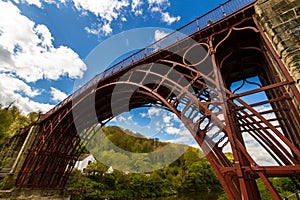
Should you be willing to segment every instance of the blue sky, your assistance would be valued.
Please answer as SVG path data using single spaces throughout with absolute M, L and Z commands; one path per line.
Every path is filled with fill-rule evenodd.
M 12 102 L 25 113 L 41 110 L 45 112 L 73 92 L 74 80 L 80 80 L 89 69 L 85 64 L 85 59 L 94 48 L 109 38 L 121 32 L 137 28 L 152 27 L 160 27 L 174 30 L 184 25 L 199 16 L 219 5 L 223 1 L 198 1 L 188 0 L 184 1 L 174 0 L 148 0 L 144 1 L 138 0 L 59 0 L 18 0 L 6 1 L 0 0 L 0 100 L 2 105 L 7 105 Z M 101 73 L 100 69 L 92 73 Z
M 131 30 L 142 29 L 134 34 L 134 42 L 142 41 L 138 48 L 146 46 L 168 33 L 184 25 L 219 5 L 223 1 L 163 0 L 46 0 L 18 0 L 6 1 L 0 0 L 0 102 L 4 107 L 12 102 L 22 111 L 26 114 L 33 111 L 39 111 L 46 112 L 69 95 L 74 91 L 74 84 L 81 85 L 98 73 L 102 71 L 114 60 L 110 60 L 102 66 L 90 69 L 88 57 L 97 46 L 104 46 L 108 43 L 111 51 L 122 48 L 117 39 L 119 33 Z M 150 137 L 157 137 L 159 133 L 166 140 L 178 140 L 178 135 L 183 135 L 187 132 L 181 123 L 173 114 L 154 109 L 139 109 L 117 117 L 111 124 L 133 129 L 141 132 Z M 106 47 L 96 51 L 101 60 L 105 60 L 108 56 Z M 150 29 L 147 33 L 142 31 L 148 27 L 157 27 L 167 29 L 159 31 L 155 28 Z M 157 119 L 158 113 L 164 118 Z M 118 54 L 114 57 L 123 56 Z M 185 141 L 192 139 L 188 137 Z M 165 121 L 162 125 L 161 120 Z M 122 120 L 125 116 L 126 120 Z

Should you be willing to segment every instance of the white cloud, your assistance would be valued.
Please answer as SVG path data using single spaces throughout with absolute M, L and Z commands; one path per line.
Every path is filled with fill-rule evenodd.
M 142 0 L 132 0 L 131 7 L 131 12 L 133 12 L 136 16 L 141 15 L 142 15 L 143 11 L 142 8 L 140 8 L 143 3 Z
M 163 121 L 165 123 L 170 123 L 171 119 L 171 116 L 164 116 Z
M 250 154 L 254 160 L 256 162 L 260 165 L 266 166 L 271 165 L 276 165 L 275 161 L 259 143 L 253 138 L 248 134 L 243 134 L 243 136 L 247 150 Z
M 65 99 L 66 97 L 67 99 L 67 94 L 66 94 L 63 92 L 53 87 L 51 87 L 51 93 L 53 102 L 54 101 L 61 101 Z
M 53 38 L 48 28 L 42 24 L 37 24 L 25 16 L 21 14 L 20 10 L 12 3 L 0 1 L 0 74 L 2 77 L 0 91 L 1 94 L 0 103 L 4 105 L 16 101 L 16 103 L 21 110 L 25 112 L 38 111 L 36 110 L 46 111 L 52 107 L 50 104 L 44 104 L 32 101 L 31 98 L 40 94 L 41 90 L 31 88 L 28 83 L 37 81 L 43 79 L 57 80 L 64 75 L 74 78 L 82 77 L 83 73 L 86 68 L 85 64 L 73 50 L 65 46 L 54 47 L 53 42 Z M 6 88 L 8 84 L 11 88 Z
M 105 37 L 106 36 L 112 33 L 112 29 L 110 25 L 110 23 L 107 23 L 103 25 L 99 30 L 104 33 Z
M 100 1 L 92 0 L 73 0 L 76 9 L 84 13 L 89 12 L 100 18 L 100 20 L 104 22 L 98 25 L 98 31 L 95 30 L 91 31 L 93 29 L 87 29 L 89 34 L 90 33 L 95 34 L 104 33 L 106 36 L 112 33 L 112 30 L 111 25 L 112 21 L 118 19 L 121 15 L 123 9 L 129 6 L 129 2 L 126 0 L 104 0 Z M 122 17 L 121 16 L 121 20 L 126 18 Z
M 63 75 L 67 75 L 72 78 L 77 78 L 82 77 L 83 72 L 86 68 L 86 66 L 76 53 L 68 47 L 62 46 L 55 48 L 52 43 L 53 39 L 50 32 L 46 26 L 37 24 L 21 14 L 18 8 L 14 6 L 11 2 L 0 2 L 0 27 L 2 33 L 0 36 L 0 52 L 6 52 L 8 62 L 1 62 L 1 72 L 10 72 L 15 74 L 28 82 L 34 82 L 43 78 L 56 80 Z
M 162 12 L 162 9 L 160 7 L 154 6 L 156 7 L 152 7 L 151 10 L 150 8 L 151 12 Z
M 22 0 L 20 1 L 25 2 L 30 5 L 34 5 L 40 8 L 42 7 L 42 4 L 40 0 Z
M 51 34 L 48 28 L 44 25 L 38 24 L 35 28 L 36 34 L 40 39 L 41 44 L 40 45 L 44 48 L 53 48 L 53 44 L 52 43 L 54 39 Z
M 33 89 L 28 85 L 26 83 L 10 74 L 0 74 L 0 80 L 1 92 L 5 93 L 16 92 L 21 92 L 30 97 L 34 97 L 40 94 L 40 91 L 36 89 Z
M 169 0 L 148 0 L 149 5 L 151 6 L 156 5 L 160 5 L 160 6 L 165 4 L 166 5 L 170 6 L 168 5 L 170 5 Z
M 167 127 L 165 130 L 167 134 L 180 134 L 180 130 L 181 131 L 179 128 L 171 127 Z
M 99 0 L 101 1 L 93 0 L 72 0 L 68 1 L 64 0 L 14 0 L 15 3 L 25 3 L 29 5 L 34 5 L 42 9 L 43 9 L 43 4 L 55 4 L 59 9 L 61 5 L 66 5 L 67 1 L 70 4 L 74 5 L 74 8 L 84 16 L 91 14 L 95 15 L 98 19 L 99 23 L 96 25 L 91 25 L 94 27 L 85 27 L 85 29 L 88 33 L 96 35 L 102 34 L 106 36 L 110 35 L 114 31 L 111 29 L 113 21 L 120 19 L 123 22 L 127 22 L 126 15 L 131 12 L 136 16 L 144 14 L 144 10 L 148 9 L 151 13 L 156 12 L 160 13 L 161 17 L 161 21 L 166 23 L 169 25 L 175 22 L 180 20 L 180 16 L 172 17 L 169 12 L 165 12 L 171 5 L 170 0 L 149 0 L 145 1 L 139 0 Z
M 99 33 L 99 29 L 92 28 L 86 27 L 84 28 L 86 32 L 91 34 L 98 35 Z
M 176 17 L 171 16 L 169 12 L 165 12 L 164 10 L 168 7 L 170 6 L 170 2 L 167 0 L 148 0 L 149 6 L 150 11 L 154 13 L 155 12 L 157 12 L 161 14 L 161 20 L 169 25 L 170 25 L 175 22 L 180 20 L 181 18 L 180 16 L 176 16 Z
M 144 14 L 144 10 L 143 6 L 148 3 L 148 10 L 153 13 L 154 12 L 158 12 L 161 16 L 161 21 L 166 23 L 170 25 L 175 22 L 180 20 L 180 16 L 171 16 L 169 12 L 165 12 L 171 5 L 170 0 L 149 0 L 145 1 L 139 0 L 103 0 L 99 1 L 91 0 L 73 0 L 69 1 L 74 5 L 75 9 L 83 15 L 87 15 L 90 13 L 94 15 L 98 18 L 99 23 L 94 27 L 85 27 L 85 29 L 88 33 L 96 35 L 103 34 L 106 36 L 111 34 L 113 32 L 112 28 L 112 22 L 119 19 L 123 22 L 127 21 L 126 15 L 130 12 L 136 16 Z M 14 0 L 14 2 L 19 3 L 25 3 L 29 5 L 35 5 L 40 8 L 43 8 L 43 3 L 50 4 L 55 4 L 59 8 L 61 4 L 66 5 L 67 0 L 43 0 L 45 1 L 37 0 Z
M 154 36 L 155 40 L 157 41 L 161 39 L 162 38 L 163 38 L 169 34 L 165 32 L 160 30 L 156 30 Z
M 129 2 L 126 0 L 120 0 L 122 1 L 116 0 L 104 0 L 100 1 L 90 0 L 73 0 L 73 2 L 77 10 L 81 11 L 88 11 L 92 13 L 97 16 L 98 16 L 107 21 L 110 22 L 119 17 L 121 10 L 125 7 L 129 6 Z
M 155 108 L 156 107 L 151 107 L 148 111 L 148 113 L 150 117 L 153 116 L 160 116 L 161 114 L 161 109 Z
M 118 118 L 117 116 L 117 121 L 122 122 L 126 121 L 126 118 L 123 116 L 119 116 Z
M 166 24 L 170 25 L 175 22 L 180 20 L 182 18 L 179 16 L 175 17 L 171 17 L 169 13 L 170 12 L 164 12 L 166 13 L 162 13 L 162 21 L 168 23 Z
M 145 118 L 149 116 L 148 113 L 143 112 L 138 114 L 143 118 Z
M 199 144 L 195 145 L 195 141 L 193 137 L 189 131 L 187 129 L 183 128 L 181 129 L 179 129 L 179 134 L 175 134 L 179 137 L 176 137 L 173 139 L 168 140 L 167 142 L 175 143 L 180 144 L 184 144 L 188 145 L 197 146 L 197 148 L 199 148 Z M 176 131 L 177 133 L 177 130 Z
M 40 111 L 45 112 L 49 110 L 53 107 L 53 105 L 40 103 L 32 101 L 29 97 L 33 97 L 37 96 L 41 94 L 41 91 L 37 89 L 34 89 L 27 84 L 23 81 L 15 77 L 14 75 L 10 74 L 0 74 L 0 103 L 3 105 L 8 105 L 12 103 L 14 103 L 13 105 L 17 106 L 24 114 L 28 114 L 29 112 L 36 111 Z

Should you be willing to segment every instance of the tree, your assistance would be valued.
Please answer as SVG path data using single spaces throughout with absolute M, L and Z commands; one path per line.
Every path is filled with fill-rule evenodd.
M 10 127 L 13 122 L 13 117 L 10 112 L 11 111 L 1 108 L 0 109 L 0 142 L 4 138 L 8 136 L 9 136 L 9 131 Z

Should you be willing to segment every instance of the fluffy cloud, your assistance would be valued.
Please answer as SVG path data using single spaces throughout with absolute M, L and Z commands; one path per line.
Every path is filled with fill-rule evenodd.
M 182 131 L 178 128 L 172 127 L 168 127 L 165 129 L 166 133 L 171 134 L 180 134 L 180 131 Z
M 170 123 L 171 119 L 171 116 L 166 116 L 163 118 L 163 122 L 166 123 Z
M 85 29 L 88 33 L 97 35 L 102 34 L 106 36 L 111 34 L 113 32 L 112 25 L 113 21 L 118 20 L 118 19 L 124 22 L 128 21 L 125 16 L 132 12 L 136 16 L 144 14 L 144 10 L 148 10 L 153 13 L 154 12 L 158 12 L 160 15 L 161 21 L 170 25 L 175 22 L 180 20 L 180 16 L 175 17 L 170 15 L 170 13 L 165 11 L 171 6 L 170 0 L 149 0 L 145 1 L 139 0 L 103 0 L 99 1 L 95 0 L 72 0 L 68 2 L 70 2 L 79 13 L 80 11 L 83 15 L 87 15 L 90 13 L 97 17 L 99 22 L 98 24 L 93 24 L 92 27 L 85 27 Z M 13 0 L 17 3 L 25 3 L 29 5 L 34 5 L 40 8 L 43 8 L 43 4 L 55 4 L 59 8 L 61 4 L 65 5 L 67 0 L 43 0 L 45 1 L 37 0 Z
M 148 113 L 143 112 L 141 113 L 138 114 L 143 118 L 149 117 Z
M 55 48 L 53 45 L 53 38 L 48 28 L 44 25 L 36 24 L 32 21 L 20 13 L 19 9 L 10 2 L 0 2 L 0 28 L 1 32 L 0 39 L 0 51 L 5 53 L 5 59 L 1 63 L 1 72 L 11 72 L 28 82 L 34 82 L 43 78 L 55 80 L 59 78 L 62 75 L 67 75 L 72 78 L 77 78 L 82 77 L 84 69 L 86 71 L 86 66 L 76 53 L 68 47 L 62 46 Z
M 3 105 L 8 105 L 12 103 L 20 108 L 24 114 L 26 114 L 33 111 L 38 111 L 45 112 L 49 110 L 53 107 L 53 105 L 40 103 L 32 101 L 29 97 L 33 97 L 37 96 L 42 93 L 39 89 L 34 89 L 24 82 L 10 74 L 0 74 L 0 103 Z
M 142 3 L 143 4 L 142 0 L 132 0 L 131 7 L 131 12 L 133 12 L 136 16 L 144 14 L 143 13 L 143 9 L 141 7 Z
M 148 0 L 149 7 L 150 6 L 156 6 L 158 5 L 163 6 L 161 5 L 169 6 L 170 4 L 169 0 Z
M 65 75 L 71 78 L 77 78 L 82 77 L 83 73 L 86 68 L 85 64 L 73 50 L 65 46 L 54 47 L 53 42 L 54 39 L 46 26 L 41 24 L 37 24 L 22 14 L 16 6 L 10 2 L 6 2 L 0 1 L 0 72 L 1 78 L 0 83 L 1 101 L 0 103 L 4 105 L 12 102 L 16 102 L 20 109 L 25 112 L 35 111 L 39 110 L 46 111 L 52 107 L 51 105 L 38 103 L 31 100 L 30 98 L 38 95 L 43 91 L 31 88 L 28 84 L 43 79 L 56 80 Z M 38 1 L 29 1 L 33 3 Z
M 182 18 L 179 16 L 175 17 L 171 17 L 169 13 L 170 12 L 165 12 L 161 13 L 162 15 L 162 21 L 168 23 L 166 24 L 170 25 L 175 22 L 180 20 Z
M 170 13 L 165 11 L 166 8 L 170 6 L 170 2 L 167 0 L 148 0 L 149 6 L 149 10 L 154 13 L 156 12 L 161 14 L 161 20 L 169 25 L 170 25 L 175 22 L 180 20 L 182 18 L 179 16 L 174 17 L 170 15 Z
M 160 116 L 161 114 L 161 112 L 164 112 L 162 110 L 154 107 L 151 107 L 148 111 L 148 113 L 150 117 L 155 116 Z
M 40 91 L 36 89 L 32 89 L 31 87 L 21 80 L 16 78 L 12 75 L 8 74 L 0 74 L 0 78 L 1 92 L 5 93 L 16 92 L 21 92 L 30 97 L 34 97 L 40 94 Z
M 130 5 L 130 3 L 126 0 L 104 0 L 100 1 L 90 0 L 73 0 L 74 5 L 77 10 L 84 13 L 85 12 L 89 12 L 93 14 L 99 18 L 103 23 L 101 23 L 94 28 L 90 29 L 86 29 L 89 33 L 96 34 L 102 33 L 107 36 L 108 35 L 112 33 L 112 30 L 111 25 L 112 21 L 118 19 L 119 17 L 122 21 L 122 19 L 127 19 L 122 16 L 121 17 L 122 10 Z M 135 7 L 138 6 L 135 3 Z
M 14 0 L 14 2 L 18 3 L 22 2 L 23 3 L 27 3 L 29 5 L 34 5 L 40 8 L 42 7 L 42 4 L 40 0 Z
M 164 37 L 168 35 L 169 34 L 165 32 L 160 30 L 156 30 L 154 36 L 155 40 L 157 41 Z
M 243 134 L 244 139 L 247 150 L 255 161 L 256 162 L 260 165 L 266 166 L 271 165 L 276 165 L 275 161 L 274 160 L 260 144 L 253 138 L 248 134 Z
M 123 8 L 129 6 L 129 2 L 126 0 L 118 1 L 120 0 L 104 0 L 100 1 L 90 0 L 73 0 L 75 6 L 77 10 L 89 11 L 90 12 L 110 22 L 114 19 L 118 18 L 122 9 Z
M 67 96 L 68 95 L 63 92 L 53 87 L 51 87 L 51 90 L 52 100 L 55 101 L 59 102 L 64 100 Z

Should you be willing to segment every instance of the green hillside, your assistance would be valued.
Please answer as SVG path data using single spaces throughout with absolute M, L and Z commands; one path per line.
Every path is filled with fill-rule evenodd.
M 167 196 L 183 192 L 191 192 L 220 193 L 222 190 L 221 186 L 209 163 L 205 157 L 203 157 L 199 149 L 183 145 L 170 144 L 165 142 L 160 142 L 155 139 L 148 139 L 139 134 L 114 126 L 103 128 L 102 133 L 96 135 L 91 142 L 95 148 L 91 150 L 97 159 L 106 161 L 106 165 L 98 161 L 93 163 L 88 166 L 84 174 L 75 169 L 69 181 L 69 187 L 73 188 L 72 199 L 79 199 L 132 198 Z M 135 160 L 132 153 L 144 153 L 158 151 L 168 146 L 167 151 L 157 157 L 150 154 L 145 154 L 143 159 Z M 104 135 L 115 145 L 127 151 L 123 152 L 117 152 L 113 149 L 109 149 L 108 142 L 101 145 L 94 145 L 102 139 Z M 147 169 L 147 166 L 155 164 L 160 169 L 145 173 L 124 173 L 124 171 L 132 171 L 137 168 L 142 167 Z M 183 154 L 167 166 L 161 166 L 162 160 L 168 159 L 168 156 L 175 153 L 175 151 L 183 152 Z M 116 170 L 111 174 L 105 174 L 109 166 L 123 170 Z

